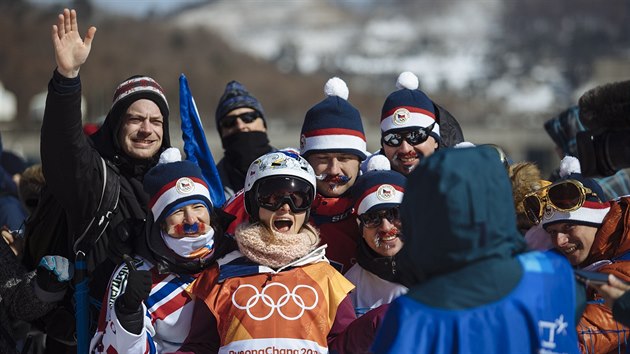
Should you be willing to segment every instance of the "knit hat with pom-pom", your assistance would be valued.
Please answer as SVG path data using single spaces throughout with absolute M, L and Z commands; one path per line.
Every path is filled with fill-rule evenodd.
M 333 77 L 326 84 L 324 90 L 327 97 L 307 111 L 301 130 L 300 145 L 300 154 L 305 157 L 314 152 L 337 152 L 353 154 L 364 160 L 367 156 L 367 150 L 366 139 L 359 111 L 348 102 L 349 91 L 345 82 L 339 78 Z
M 162 221 L 175 210 L 189 204 L 202 203 L 210 210 L 212 206 L 209 190 L 203 178 L 201 170 L 195 163 L 186 160 L 182 161 L 180 151 L 175 148 L 169 148 L 161 154 L 158 164 L 146 173 L 144 180 L 144 189 L 151 197 L 148 205 L 151 210 L 156 221 Z
M 382 108 L 380 125 L 382 134 L 389 132 L 394 132 L 420 128 L 426 128 L 435 123 L 430 134 L 438 141 L 440 138 L 440 129 L 436 119 L 436 115 L 434 105 L 431 99 L 423 92 L 418 89 L 419 83 L 418 77 L 410 72 L 404 72 L 399 75 L 396 86 L 399 90 L 392 93 L 387 97 Z
M 367 171 L 358 178 L 353 190 L 354 196 L 356 201 L 355 206 L 355 214 L 360 215 L 368 212 L 381 210 L 391 208 L 401 204 L 407 178 L 403 175 L 390 169 L 390 164 L 388 159 L 383 155 L 373 155 L 370 159 L 367 167 Z
M 610 209 L 610 203 L 601 200 L 604 195 L 602 189 L 594 179 L 586 178 L 581 175 L 581 170 L 579 160 L 571 156 L 567 156 L 561 160 L 560 169 L 560 174 L 561 180 L 575 180 L 580 182 L 585 187 L 593 192 L 587 195 L 584 204 L 576 210 L 570 212 L 560 211 L 550 207 L 546 208 L 541 223 L 543 227 L 558 223 L 566 222 L 575 224 L 579 224 L 597 227 L 602 224 L 604 218 Z

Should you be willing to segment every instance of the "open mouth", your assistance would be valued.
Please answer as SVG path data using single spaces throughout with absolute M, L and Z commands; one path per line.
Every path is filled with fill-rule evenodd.
M 577 246 L 572 246 L 562 249 L 562 252 L 567 255 L 569 255 L 575 252 L 578 248 Z
M 378 235 L 376 235 L 374 240 L 375 242 L 376 247 L 382 247 L 386 249 L 389 249 L 395 246 L 396 240 L 399 236 L 398 232 L 392 233 L 393 232 L 389 232 L 384 234 Z
M 398 239 L 398 235 L 386 235 L 380 238 L 381 243 L 382 242 L 387 242 L 395 240 L 397 237 Z
M 397 159 L 403 163 L 404 164 L 410 164 L 415 162 L 418 158 L 417 154 L 409 154 L 407 155 L 397 155 Z
M 137 145 L 150 145 L 154 143 L 155 142 L 154 140 L 140 139 L 132 139 L 133 143 Z
M 293 223 L 293 221 L 289 219 L 277 219 L 273 221 L 273 228 L 277 231 L 283 233 L 289 232 L 291 230 Z

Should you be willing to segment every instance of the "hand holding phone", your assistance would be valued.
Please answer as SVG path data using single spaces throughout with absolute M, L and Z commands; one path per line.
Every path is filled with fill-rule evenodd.
M 592 287 L 597 290 L 597 293 L 603 297 L 605 301 L 605 305 L 610 308 L 612 308 L 615 301 L 625 293 L 630 290 L 630 283 L 621 279 L 616 276 L 605 273 L 579 270 L 574 270 L 574 272 L 576 279 L 587 285 Z
M 574 270 L 574 273 L 577 280 L 587 285 L 604 285 L 609 283 L 609 274 L 607 273 L 579 270 Z

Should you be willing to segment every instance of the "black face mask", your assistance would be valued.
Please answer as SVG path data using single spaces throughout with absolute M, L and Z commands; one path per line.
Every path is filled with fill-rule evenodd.
M 233 183 L 239 190 L 243 186 L 246 173 L 251 163 L 257 158 L 267 153 L 272 151 L 266 132 L 253 131 L 255 132 L 239 132 L 223 138 L 222 140 L 225 151 L 225 163 L 229 165 L 228 172 Z

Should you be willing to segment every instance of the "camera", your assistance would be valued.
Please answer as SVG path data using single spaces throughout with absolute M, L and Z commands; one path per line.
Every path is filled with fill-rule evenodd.
M 617 131 L 612 131 L 608 130 L 597 133 L 593 133 L 589 131 L 579 132 L 576 137 L 578 152 L 578 156 L 582 170 L 582 174 L 587 177 L 604 176 L 611 176 L 621 169 L 630 167 L 630 128 Z
M 576 137 L 577 150 L 582 172 L 585 177 L 593 177 L 610 176 L 622 169 L 630 167 L 630 80 L 599 86 L 584 93 L 579 100 L 580 120 L 588 130 L 578 133 Z

